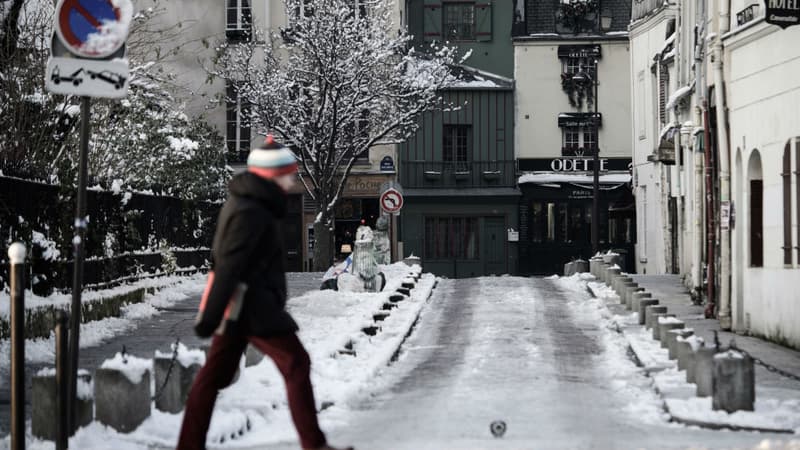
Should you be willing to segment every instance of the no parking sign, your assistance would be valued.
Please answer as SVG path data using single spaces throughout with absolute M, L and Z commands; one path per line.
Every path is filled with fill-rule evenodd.
M 124 47 L 133 13 L 133 7 L 130 0 L 59 0 L 56 10 L 54 25 L 54 34 L 51 50 L 52 56 L 48 61 L 46 76 L 46 85 L 49 91 L 53 93 L 94 97 L 117 98 L 126 96 L 129 73 L 128 62 L 124 57 Z

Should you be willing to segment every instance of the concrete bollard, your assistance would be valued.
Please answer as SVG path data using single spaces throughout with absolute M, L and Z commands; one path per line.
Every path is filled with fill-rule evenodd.
M 152 361 L 118 353 L 115 358 L 107 360 L 95 371 L 95 387 L 96 417 L 97 421 L 114 429 L 119 432 L 128 433 L 133 431 L 150 416 L 151 397 L 150 382 Z
M 620 276 L 621 270 L 617 267 L 612 266 L 607 269 L 606 270 L 606 274 L 603 280 L 604 281 L 606 285 L 610 287 L 612 282 L 613 282 L 616 277 Z
M 622 293 L 622 287 L 624 283 L 629 283 L 633 282 L 632 278 L 626 275 L 618 277 L 617 278 L 612 287 L 614 291 L 616 291 L 621 297 Z
M 574 266 L 574 273 L 584 273 L 589 271 L 589 264 L 587 261 L 580 259 L 573 261 Z M 599 273 L 598 275 L 594 276 L 598 277 Z
M 631 281 L 620 284 L 620 288 L 617 292 L 620 298 L 620 302 L 624 305 L 626 303 L 626 299 L 629 293 L 633 291 L 634 289 L 638 289 L 638 283 Z
M 685 328 L 685 323 L 677 318 L 671 317 L 661 317 L 658 321 L 658 326 L 657 335 L 656 339 L 660 341 L 661 348 L 668 349 L 667 335 L 668 331 L 675 329 L 681 329 Z
M 703 338 L 695 335 L 694 335 L 684 339 L 679 338 L 678 343 L 678 369 L 686 371 L 686 383 L 695 383 L 695 358 L 696 352 L 703 344 Z
M 250 344 L 248 344 L 246 349 L 245 356 L 245 367 L 250 367 L 259 364 L 263 360 L 264 356 L 259 350 Z
M 188 397 L 189 391 L 195 378 L 205 361 L 205 353 L 201 350 L 188 350 L 183 344 L 179 344 L 177 356 L 172 353 L 163 353 L 156 351 L 153 363 L 156 392 L 155 393 L 155 405 L 158 410 L 171 413 L 177 413 L 182 410 Z
M 638 310 L 639 315 L 638 317 L 639 321 L 639 325 L 645 325 L 646 313 L 646 308 L 649 306 L 659 306 L 659 299 L 646 298 L 639 301 Z
M 644 288 L 640 287 L 637 283 L 635 286 L 627 286 L 625 293 L 625 304 L 627 310 L 632 310 L 633 295 L 638 292 L 643 292 Z
M 633 292 L 631 303 L 631 310 L 635 312 L 639 312 L 639 302 L 643 299 L 648 299 L 652 297 L 651 293 L 644 291 Z
M 32 377 L 31 398 L 31 431 L 34 436 L 40 439 L 54 441 L 57 437 L 56 425 L 58 412 L 56 406 L 56 374 L 55 369 L 42 369 Z M 81 369 L 78 374 L 77 387 L 77 413 L 74 427 L 68 434 L 74 433 L 78 428 L 89 425 L 93 419 L 94 402 L 91 376 L 88 371 Z
M 747 355 L 734 350 L 716 354 L 713 359 L 713 373 L 712 406 L 713 410 L 723 410 L 730 413 L 742 410 L 747 411 L 753 411 L 755 399 L 755 376 L 753 359 Z
M 574 269 L 574 265 L 573 261 L 568 263 L 564 264 L 563 274 L 566 278 L 571 276 L 575 273 Z
M 645 328 L 648 329 L 652 328 L 654 322 L 653 318 L 655 314 L 667 314 L 667 307 L 659 305 L 652 305 L 646 307 L 645 312 Z
M 694 379 L 697 389 L 695 394 L 699 397 L 710 397 L 713 393 L 714 354 L 717 354 L 717 348 L 705 345 L 700 347 L 695 352 Z
M 693 329 L 685 328 L 683 329 L 678 329 L 668 330 L 666 339 L 667 343 L 667 347 L 669 351 L 669 358 L 677 361 L 678 355 L 678 338 L 686 339 L 694 333 Z

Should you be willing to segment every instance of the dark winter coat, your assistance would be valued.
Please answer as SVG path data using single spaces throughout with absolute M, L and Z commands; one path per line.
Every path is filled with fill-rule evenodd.
M 229 185 L 230 194 L 219 215 L 212 251 L 214 279 L 201 320 L 194 326 L 199 336 L 210 336 L 220 323 L 229 300 L 240 282 L 248 284 L 239 320 L 226 324 L 225 333 L 247 336 L 268 337 L 297 331 L 297 325 L 285 309 L 287 290 L 285 272 L 285 257 L 280 230 L 280 223 L 287 211 L 287 194 L 274 183 L 248 172 L 234 176 Z

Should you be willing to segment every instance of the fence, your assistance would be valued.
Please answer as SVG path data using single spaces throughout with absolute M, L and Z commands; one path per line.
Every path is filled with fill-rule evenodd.
M 141 273 L 187 266 L 202 266 L 209 257 L 209 251 L 220 204 L 185 200 L 169 197 L 90 190 L 87 194 L 87 212 L 89 223 L 85 245 L 86 256 L 84 280 L 85 285 L 103 285 Z M 72 276 L 72 245 L 75 204 L 75 189 L 70 186 L 59 186 L 0 176 L 0 239 L 7 245 L 13 241 L 23 242 L 30 249 L 28 286 L 38 295 L 48 295 L 53 289 L 62 290 L 70 289 Z M 8 274 L 8 261 L 0 259 L 0 273 Z M 0 285 L 4 285 L 7 280 L 0 278 Z

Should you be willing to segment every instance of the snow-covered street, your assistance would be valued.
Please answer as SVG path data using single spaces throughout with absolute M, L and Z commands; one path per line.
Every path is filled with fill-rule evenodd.
M 490 277 L 454 280 L 442 279 L 426 303 L 434 278 L 423 277 L 412 294 L 385 318 L 376 337 L 358 333 L 387 295 L 310 292 L 291 300 L 290 309 L 301 324 L 301 336 L 312 357 L 312 373 L 322 425 L 332 444 L 351 444 L 360 449 L 533 449 L 744 448 L 784 449 L 791 436 L 708 430 L 670 423 L 650 378 L 629 359 L 627 340 L 610 326 L 612 317 L 602 301 L 592 298 L 578 278 Z M 246 369 L 238 382 L 221 394 L 209 434 L 210 449 L 296 449 L 298 444 L 285 404 L 283 386 L 273 364 L 266 362 Z M 84 448 L 105 448 L 112 441 L 116 449 L 164 449 L 174 441 L 182 415 L 157 412 L 132 434 L 118 434 L 96 423 L 80 431 L 73 442 Z M 504 437 L 492 437 L 490 422 L 502 420 L 508 427 Z M 354 349 L 353 355 L 330 355 L 344 344 Z M 398 286 L 402 273 L 391 274 L 389 288 Z M 403 343 L 403 335 L 419 315 L 411 333 Z M 31 448 L 52 448 L 39 440 Z M 224 437 L 243 430 L 233 441 Z M 391 357 L 402 341 L 399 357 Z

